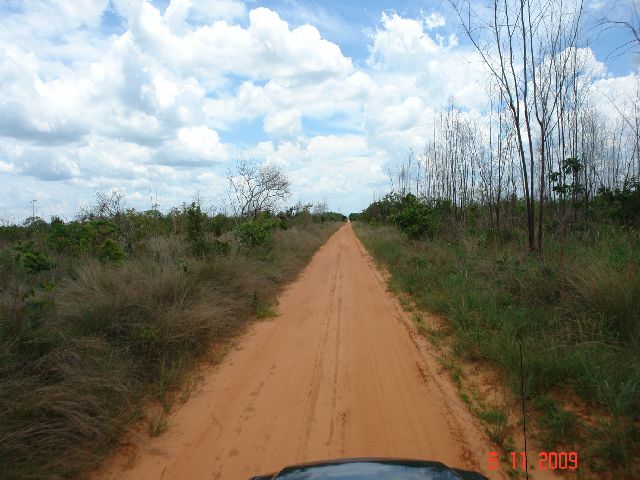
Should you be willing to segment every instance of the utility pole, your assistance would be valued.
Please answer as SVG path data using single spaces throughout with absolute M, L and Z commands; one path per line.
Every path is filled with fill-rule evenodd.
M 38 204 L 38 200 L 36 199 L 34 199 L 29 202 L 32 204 L 32 222 L 35 218 L 35 208 L 37 202 Z

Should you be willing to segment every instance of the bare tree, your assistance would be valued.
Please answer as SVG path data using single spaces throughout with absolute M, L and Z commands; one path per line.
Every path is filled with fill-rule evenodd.
M 280 167 L 270 164 L 259 165 L 253 158 L 248 158 L 241 153 L 236 160 L 235 170 L 227 172 L 229 183 L 229 197 L 236 214 L 241 217 L 257 217 L 259 213 L 267 211 L 275 212 L 279 205 L 290 196 L 290 183 L 286 175 Z
M 458 15 L 462 27 L 479 54 L 505 98 L 516 135 L 518 155 L 521 167 L 522 185 L 526 207 L 529 250 L 542 250 L 541 222 L 536 246 L 534 202 L 536 184 L 534 177 L 538 173 L 539 219 L 542 223 L 546 163 L 545 144 L 548 136 L 553 129 L 551 123 L 558 104 L 558 90 L 553 88 L 567 77 L 567 54 L 559 55 L 575 46 L 582 9 L 582 0 L 576 0 L 572 3 L 559 0 L 492 0 L 489 15 L 478 14 L 469 0 L 448 0 Z M 534 149 L 536 139 L 539 145 L 538 153 Z
M 607 14 L 600 17 L 597 22 L 597 26 L 601 27 L 602 31 L 615 30 L 621 31 L 627 34 L 628 38 L 622 44 L 617 46 L 610 54 L 615 57 L 631 53 L 637 53 L 640 46 L 640 13 L 638 9 L 639 5 L 637 0 L 615 0 L 606 7 Z
M 328 212 L 328 206 L 327 202 L 323 199 L 323 200 L 319 201 L 314 204 L 313 203 L 312 212 L 315 215 L 321 215 Z
M 96 218 L 101 219 L 117 219 L 126 213 L 126 196 L 123 189 L 115 188 L 106 188 L 102 187 L 95 190 L 95 202 L 89 206 L 81 207 L 78 215 L 79 219 L 84 220 L 92 219 Z
M 133 228 L 128 213 L 126 202 L 126 195 L 123 189 L 117 188 L 106 188 L 102 187 L 95 190 L 95 200 L 93 204 L 87 207 L 81 207 L 77 218 L 83 221 L 98 219 L 107 220 L 116 228 L 116 232 L 123 247 L 127 252 L 131 252 L 132 248 L 133 232 Z

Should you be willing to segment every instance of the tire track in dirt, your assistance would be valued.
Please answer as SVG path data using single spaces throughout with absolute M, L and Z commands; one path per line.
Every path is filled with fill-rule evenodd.
M 253 475 L 275 471 L 288 464 L 329 458 L 366 456 L 405 457 L 438 460 L 453 466 L 485 470 L 488 452 L 494 448 L 476 421 L 458 398 L 446 375 L 439 373 L 436 359 L 415 339 L 397 302 L 386 290 L 385 282 L 353 232 L 351 225 L 347 224 L 331 237 L 317 253 L 296 281 L 287 287 L 279 299 L 280 316 L 272 320 L 257 322 L 220 364 L 207 375 L 200 390 L 184 405 L 176 409 L 171 426 L 160 438 L 138 438 L 138 456 L 131 468 L 123 470 L 124 454 L 116 454 L 94 475 L 94 479 L 246 479 Z

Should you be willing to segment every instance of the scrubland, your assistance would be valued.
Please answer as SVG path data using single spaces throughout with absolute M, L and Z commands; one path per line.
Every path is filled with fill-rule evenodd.
M 135 421 L 143 421 L 150 436 L 160 434 L 168 425 L 173 404 L 187 399 L 194 385 L 192 374 L 198 361 L 216 361 L 228 340 L 242 331 L 251 319 L 277 315 L 276 295 L 285 283 L 294 277 L 339 224 L 340 215 L 312 215 L 306 210 L 295 215 L 265 216 L 242 222 L 224 215 L 208 216 L 195 203 L 172 213 L 126 211 L 112 216 L 64 222 L 56 217 L 49 224 L 35 217 L 22 226 L 0 227 L 0 477 L 6 479 L 75 478 L 96 465 Z M 150 416 L 148 405 L 157 405 Z

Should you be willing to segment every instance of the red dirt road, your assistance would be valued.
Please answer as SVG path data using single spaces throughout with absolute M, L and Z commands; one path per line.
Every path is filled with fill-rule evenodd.
M 123 453 L 112 458 L 95 477 L 101 479 L 219 479 L 245 480 L 253 475 L 275 471 L 288 464 L 330 458 L 368 456 L 402 457 L 438 460 L 453 466 L 480 470 L 492 478 L 501 478 L 486 469 L 488 452 L 494 449 L 477 422 L 458 398 L 446 375 L 438 373 L 437 362 L 407 324 L 397 302 L 386 290 L 384 281 L 353 232 L 351 225 L 347 223 L 317 253 L 298 279 L 287 288 L 279 300 L 280 317 L 255 324 L 239 344 L 206 378 L 202 387 L 187 403 L 176 410 L 170 428 L 159 437 L 141 439 L 133 466 L 123 469 L 126 459 Z

